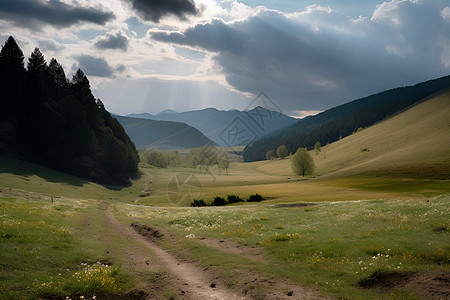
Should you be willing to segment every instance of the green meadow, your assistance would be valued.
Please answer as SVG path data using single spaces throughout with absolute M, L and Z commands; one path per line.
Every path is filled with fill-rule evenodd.
M 210 174 L 204 174 L 198 170 L 181 168 L 158 169 L 141 165 L 142 176 L 132 186 L 113 189 L 68 176 L 65 180 L 51 180 L 52 176 L 62 178 L 59 173 L 30 164 L 13 160 L 4 160 L 10 169 L 0 174 L 2 179 L 0 212 L 1 220 L 1 279 L 0 298 L 5 299 L 19 299 L 52 296 L 65 296 L 124 295 L 140 285 L 120 248 L 123 240 L 112 237 L 101 213 L 106 202 L 109 210 L 125 227 L 135 221 L 172 233 L 177 239 L 177 244 L 166 238 L 158 243 L 178 256 L 215 269 L 229 286 L 247 289 L 257 288 L 255 299 L 270 292 L 270 286 L 254 286 L 246 274 L 257 274 L 271 278 L 287 278 L 318 291 L 320 295 L 353 299 L 381 298 L 392 299 L 416 299 L 419 294 L 410 289 L 396 289 L 386 292 L 361 287 L 358 283 L 378 272 L 423 272 L 433 270 L 448 271 L 450 254 L 449 235 L 450 220 L 448 182 L 436 181 L 408 180 L 409 185 L 396 185 L 394 180 L 363 176 L 331 180 L 327 182 L 258 172 L 259 164 L 233 163 L 228 174 L 220 175 L 213 168 Z M 176 175 L 183 172 L 194 174 L 201 184 L 201 198 L 210 203 L 215 195 L 235 194 L 243 198 L 258 192 L 267 198 L 262 203 L 241 203 L 220 207 L 202 207 L 176 206 L 167 195 L 168 183 Z M 244 253 L 231 253 L 204 243 L 202 239 L 217 239 L 229 241 L 251 250 L 249 256 Z M 34 175 L 22 173 L 24 168 L 34 168 Z M 161 293 L 161 299 L 174 294 L 166 291 Z M 262 259 L 255 261 L 249 259 L 253 253 Z M 161 270 L 148 274 L 146 278 L 152 278 Z M 241 184 L 246 177 L 249 185 Z
M 262 299 L 271 292 L 272 283 L 293 282 L 313 292 L 316 298 L 353 299 L 438 299 L 432 286 L 424 293 L 428 281 L 394 285 L 393 277 L 414 275 L 417 280 L 428 274 L 448 274 L 450 259 L 450 203 L 448 119 L 448 92 L 445 97 L 436 97 L 383 122 L 322 148 L 320 153 L 311 152 L 316 164 L 316 174 L 305 178 L 291 175 L 290 158 L 250 163 L 232 162 L 227 172 L 212 168 L 207 171 L 181 167 L 158 168 L 140 164 L 141 176 L 128 186 L 107 186 L 94 183 L 31 163 L 9 158 L 0 157 L 0 299 L 37 299 L 72 298 L 131 297 L 131 293 L 152 286 L 152 295 L 159 299 L 178 298 L 177 292 L 170 284 L 168 270 L 158 263 L 157 254 L 152 250 L 143 248 L 137 240 L 121 234 L 135 221 L 163 232 L 163 238 L 154 242 L 178 258 L 214 272 L 227 286 L 254 299 Z M 220 207 L 189 207 L 193 198 L 209 203 L 217 196 L 235 195 L 245 199 L 256 192 L 266 199 L 256 203 L 242 202 Z M 284 296 L 289 297 L 288 287 Z

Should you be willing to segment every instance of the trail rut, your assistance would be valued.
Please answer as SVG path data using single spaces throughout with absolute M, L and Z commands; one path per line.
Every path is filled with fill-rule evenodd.
M 129 255 L 138 264 L 150 264 L 150 260 L 157 263 L 159 267 L 165 268 L 169 274 L 170 283 L 172 290 L 176 290 L 178 294 L 178 299 L 228 299 L 232 300 L 243 299 L 253 299 L 249 297 L 236 292 L 219 283 L 213 275 L 194 264 L 189 262 L 184 262 L 178 259 L 166 250 L 139 234 L 129 226 L 123 226 L 107 209 L 103 209 L 108 227 L 115 229 L 122 237 L 134 240 L 151 250 L 148 254 L 147 261 L 141 255 Z M 151 255 L 157 255 L 156 261 Z

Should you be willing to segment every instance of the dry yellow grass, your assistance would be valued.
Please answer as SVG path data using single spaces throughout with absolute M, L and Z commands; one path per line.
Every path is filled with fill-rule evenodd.
M 362 174 L 369 175 L 380 175 L 430 179 L 450 179 L 450 90 L 431 98 L 395 116 L 352 135 L 324 147 L 318 155 L 313 151 L 309 151 L 314 159 L 316 166 L 316 174 L 325 179 L 329 179 Z M 286 175 L 292 173 L 289 159 L 251 163 L 253 167 L 260 172 L 273 175 Z
M 420 178 L 450 179 L 450 90 L 429 99 L 393 117 L 323 148 L 320 155 L 314 155 L 318 174 L 325 174 L 337 171 L 332 176 L 345 176 L 357 174 L 371 174 Z

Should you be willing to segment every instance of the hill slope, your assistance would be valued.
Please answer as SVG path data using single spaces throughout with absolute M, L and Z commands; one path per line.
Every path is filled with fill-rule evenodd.
M 164 111 L 154 116 L 148 113 L 127 115 L 131 117 L 169 121 L 182 122 L 194 127 L 199 130 L 219 145 L 224 146 L 244 146 L 256 138 L 261 137 L 272 132 L 295 123 L 296 119 L 275 111 L 265 109 L 259 106 L 251 110 L 247 111 L 237 111 L 239 110 L 223 111 L 213 108 L 209 108 L 201 110 L 184 112 L 178 113 L 174 111 Z M 240 138 L 229 137 L 227 130 L 235 128 L 244 129 L 245 133 L 238 136 Z
M 450 75 L 442 78 L 421 83 L 414 86 L 399 88 L 390 90 L 364 98 L 353 101 L 326 111 L 314 116 L 304 118 L 293 125 L 272 133 L 248 145 L 244 151 L 244 160 L 248 161 L 263 160 L 268 150 L 276 150 L 278 146 L 285 144 L 290 152 L 294 153 L 298 147 L 308 147 L 310 150 L 318 140 L 322 145 L 339 140 L 340 136 L 344 137 L 350 135 L 360 127 L 367 127 L 386 118 L 435 93 L 450 87 Z
M 408 177 L 450 179 L 450 90 L 439 95 L 434 96 L 395 116 L 358 133 L 347 137 L 342 140 L 324 147 L 323 152 L 315 158 L 317 169 L 322 174 L 337 170 L 335 176 L 367 173 L 374 174 L 397 175 Z
M 395 116 L 352 135 L 321 148 L 321 152 L 317 155 L 312 151 L 310 152 L 316 162 L 316 175 L 325 175 L 318 178 L 335 178 L 361 174 L 394 176 L 410 178 L 435 179 L 450 179 L 450 91 L 448 90 L 422 102 Z M 291 174 L 290 159 L 270 161 L 255 162 L 257 169 L 263 172 L 279 175 L 284 174 Z
M 186 124 L 177 122 L 162 121 L 116 116 L 115 117 L 124 128 L 126 132 L 137 147 L 150 148 L 163 150 L 180 149 L 187 149 L 195 147 L 199 147 L 213 142 L 198 130 Z

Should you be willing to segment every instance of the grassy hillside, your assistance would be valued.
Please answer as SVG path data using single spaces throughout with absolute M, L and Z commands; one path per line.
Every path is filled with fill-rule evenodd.
M 295 124 L 270 134 L 247 145 L 243 153 L 244 161 L 249 161 L 264 160 L 268 150 L 275 150 L 281 145 L 285 145 L 289 152 L 295 153 L 297 147 L 306 147 L 310 149 L 314 148 L 315 143 L 319 142 L 323 145 L 336 141 L 351 134 L 361 128 L 370 126 L 387 118 L 419 102 L 425 98 L 442 91 L 450 87 L 450 76 L 446 76 L 441 78 L 425 82 L 412 86 L 393 89 L 360 99 L 352 101 L 340 106 L 333 108 L 314 116 L 304 118 L 300 120 Z
M 137 147 L 151 148 L 164 150 L 179 149 L 186 149 L 203 146 L 212 142 L 211 140 L 198 130 L 184 123 L 177 122 L 161 121 L 154 120 L 115 116 Z
M 324 147 L 318 155 L 314 151 L 310 151 L 316 165 L 316 174 L 328 179 L 353 175 L 380 175 L 427 179 L 450 179 L 450 121 L 448 117 L 450 113 L 450 90 L 430 98 L 403 112 L 393 117 Z M 277 175 L 291 174 L 290 160 L 286 159 L 253 163 L 259 171 Z
M 333 176 L 338 176 L 356 174 L 391 175 L 418 178 L 450 179 L 450 90 L 429 99 L 396 116 L 325 147 L 319 155 L 314 155 L 318 174 L 325 174 L 336 171 Z

